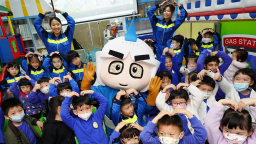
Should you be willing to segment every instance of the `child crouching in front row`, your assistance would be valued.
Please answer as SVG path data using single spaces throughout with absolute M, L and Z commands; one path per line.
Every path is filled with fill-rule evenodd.
M 103 129 L 103 123 L 102 123 L 108 104 L 108 100 L 102 95 L 91 90 L 86 90 L 81 92 L 81 95 L 75 92 L 71 92 L 66 96 L 64 101 L 62 102 L 60 115 L 63 122 L 66 124 L 74 131 L 79 143 L 79 144 L 98 143 L 104 143 L 104 144 L 108 143 L 106 136 Z M 88 94 L 92 94 L 98 101 L 100 105 L 98 109 L 95 113 L 92 114 L 93 105 L 91 104 L 91 100 L 88 95 Z M 73 118 L 69 113 L 69 107 L 71 103 L 71 101 L 75 110 L 73 114 L 78 115 L 78 118 Z M 72 101 L 72 97 L 74 97 L 73 99 Z

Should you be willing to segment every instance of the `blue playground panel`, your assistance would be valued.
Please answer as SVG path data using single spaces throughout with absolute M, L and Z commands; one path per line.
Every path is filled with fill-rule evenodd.
M 1 38 L 0 41 L 0 55 L 2 63 L 8 63 L 14 60 L 14 58 L 12 54 L 11 48 L 9 44 L 9 42 L 7 38 Z

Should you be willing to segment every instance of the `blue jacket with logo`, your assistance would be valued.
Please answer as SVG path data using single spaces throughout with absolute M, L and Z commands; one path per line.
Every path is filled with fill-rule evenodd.
M 7 89 L 10 88 L 11 85 L 15 82 L 22 76 L 23 76 L 23 74 L 19 74 L 14 77 L 10 76 L 9 76 L 5 78 L 5 79 L 0 82 L 0 90 L 2 93 L 6 92 Z
M 70 66 L 69 71 L 71 72 L 72 76 L 75 81 L 83 80 L 84 70 L 84 63 L 81 62 L 81 67 L 80 68 L 76 66 L 71 63 L 70 62 Z
M 206 43 L 202 42 L 202 38 L 203 38 L 201 34 L 200 33 L 200 32 L 198 33 L 199 35 L 197 38 L 197 43 L 199 44 L 198 46 L 200 54 L 204 49 L 208 49 L 214 51 L 215 51 L 216 46 L 220 43 L 221 39 L 219 34 L 216 32 L 213 34 L 214 40 L 213 42 Z
M 27 64 L 27 61 L 25 57 L 22 61 L 22 67 L 23 69 L 27 74 L 30 78 L 36 81 L 37 81 L 41 78 L 44 77 L 48 77 L 48 73 L 44 70 L 42 66 L 41 67 L 40 65 L 38 69 L 35 69 L 31 66 Z
M 181 15 L 174 21 L 170 20 L 167 22 L 166 23 L 165 19 L 159 19 L 154 15 L 155 9 L 156 11 L 159 7 L 159 4 L 156 4 L 156 5 L 150 8 L 147 13 L 152 27 L 153 33 L 153 40 L 157 42 L 156 43 L 155 45 L 157 58 L 155 59 L 159 60 L 161 59 L 161 55 L 164 48 L 167 47 L 166 44 L 168 40 L 172 37 L 174 33 L 184 21 L 187 16 L 187 13 L 183 6 L 181 6 L 179 7 Z
M 57 90 L 57 86 L 54 84 L 50 84 L 49 91 L 49 95 L 52 97 L 59 95 Z M 72 88 L 72 91 L 76 92 L 80 94 L 80 90 L 77 83 L 74 79 L 70 80 L 69 82 Z
M 42 26 L 42 22 L 45 15 L 44 15 L 40 13 L 37 18 L 33 21 L 34 26 L 39 36 L 43 42 L 49 54 L 53 52 L 58 51 L 65 54 L 66 55 L 71 49 L 71 45 L 75 28 L 75 22 L 73 18 L 66 13 L 63 14 L 63 15 L 67 21 L 68 25 L 68 26 L 65 32 L 60 34 L 58 37 L 54 37 L 56 36 L 53 34 L 48 33 Z

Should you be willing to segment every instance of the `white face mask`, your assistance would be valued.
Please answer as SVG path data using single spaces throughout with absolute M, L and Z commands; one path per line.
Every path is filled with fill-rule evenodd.
M 86 121 L 89 119 L 92 113 L 93 112 L 88 112 L 90 113 L 79 114 L 78 112 L 78 117 Z
M 230 144 L 241 144 L 245 142 L 247 138 L 247 136 L 243 136 L 235 134 L 226 133 L 222 133 L 224 134 L 224 136 L 228 142 Z
M 177 48 L 176 44 L 171 44 L 170 48 L 172 49 L 176 49 Z
M 40 91 L 46 95 L 50 94 L 49 93 L 49 87 L 45 87 Z
M 205 43 L 209 43 L 211 40 L 211 38 L 202 38 L 202 41 Z
M 159 137 L 159 142 L 160 140 L 161 144 L 178 144 L 180 140 L 179 137 L 180 139 L 181 132 L 178 138 L 179 139 L 175 139 L 168 137 Z
M 69 92 L 65 93 L 63 93 L 60 95 L 66 97 L 69 93 Z

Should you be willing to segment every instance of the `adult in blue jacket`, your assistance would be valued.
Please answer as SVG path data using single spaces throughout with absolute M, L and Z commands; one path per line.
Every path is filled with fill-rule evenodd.
M 49 54 L 53 52 L 58 51 L 66 55 L 71 49 L 71 45 L 75 28 L 75 23 L 74 19 L 65 12 L 56 9 L 53 11 L 45 11 L 44 14 L 39 13 L 38 17 L 33 21 L 34 26 L 39 36 L 43 42 Z M 64 16 L 68 23 L 68 26 L 65 32 L 63 34 L 61 30 L 62 29 L 62 25 L 60 19 L 56 17 L 52 17 L 50 20 L 50 26 L 53 32 L 52 34 L 47 32 L 42 26 L 42 21 L 46 14 L 55 13 L 60 13 Z
M 182 6 L 176 2 L 168 3 L 170 2 L 165 1 L 164 2 L 160 4 L 156 4 L 156 5 L 149 9 L 147 13 L 150 20 L 153 32 L 153 38 L 156 43 L 155 45 L 156 51 L 156 55 L 157 55 L 156 59 L 160 61 L 161 57 L 161 55 L 165 47 L 167 47 L 166 43 L 173 35 L 176 30 L 184 21 L 187 16 L 187 13 L 183 6 Z M 157 18 L 154 14 L 155 10 L 165 5 L 166 5 L 163 9 L 163 16 L 164 18 L 162 20 Z M 180 10 L 181 15 L 174 21 L 171 20 L 173 13 L 174 15 L 175 7 L 173 6 L 178 6 Z

